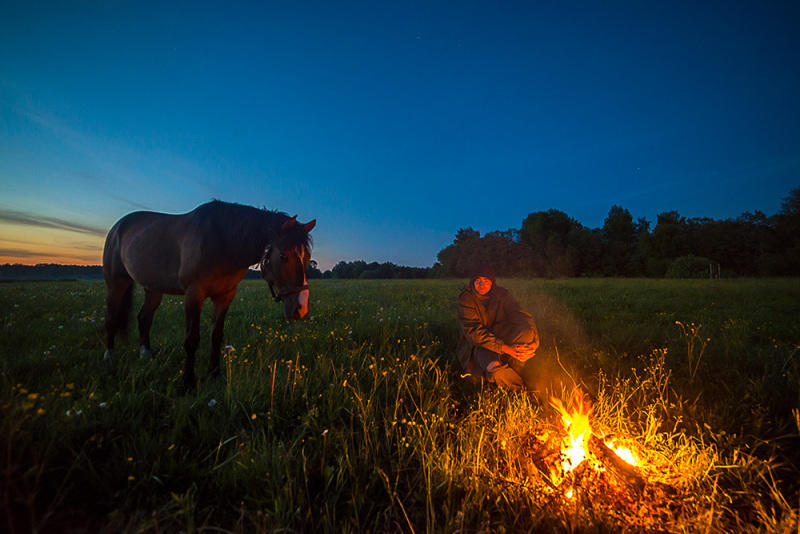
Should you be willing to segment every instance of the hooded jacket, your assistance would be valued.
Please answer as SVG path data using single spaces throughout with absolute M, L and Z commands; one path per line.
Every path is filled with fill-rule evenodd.
M 472 358 L 475 347 L 481 347 L 501 355 L 504 342 L 501 336 L 513 336 L 513 332 L 521 328 L 530 328 L 537 332 L 534 320 L 530 314 L 522 310 L 512 295 L 504 288 L 494 284 L 488 294 L 483 296 L 479 295 L 472 289 L 470 284 L 463 289 L 459 297 L 458 316 L 461 335 L 457 351 L 459 360 L 464 371 L 468 373 L 474 373 Z M 538 332 L 535 338 L 538 346 Z

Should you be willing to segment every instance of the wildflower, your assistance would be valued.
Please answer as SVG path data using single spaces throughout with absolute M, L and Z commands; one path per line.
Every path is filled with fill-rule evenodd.
M 208 405 L 208 406 L 213 408 L 217 403 L 217 401 L 213 398 L 209 400 Z
M 41 407 L 36 411 L 37 415 L 42 415 L 47 412 L 42 408 Z
M 256 420 L 257 418 L 257 417 L 256 413 L 252 413 L 251 418 L 251 420 Z
M 105 402 L 100 402 L 99 405 L 100 408 L 105 408 L 107 407 L 107 403 Z
M 128 476 L 128 481 L 133 481 L 135 480 L 135 476 L 131 475 Z
M 168 451 L 172 451 L 175 447 L 175 444 L 174 443 L 170 445 L 167 449 Z
M 32 393 L 28 394 L 27 398 L 31 400 L 36 400 L 39 396 L 39 394 L 34 392 L 35 393 Z

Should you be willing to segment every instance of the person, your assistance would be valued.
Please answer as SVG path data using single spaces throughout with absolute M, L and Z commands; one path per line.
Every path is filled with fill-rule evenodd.
M 464 371 L 475 384 L 484 379 L 501 387 L 517 390 L 526 388 L 521 373 L 524 362 L 533 357 L 539 345 L 539 336 L 533 317 L 521 308 L 509 291 L 495 283 L 495 272 L 491 266 L 484 265 L 474 271 L 467 286 L 460 293 L 458 305 L 458 318 L 461 334 L 458 349 L 458 357 Z

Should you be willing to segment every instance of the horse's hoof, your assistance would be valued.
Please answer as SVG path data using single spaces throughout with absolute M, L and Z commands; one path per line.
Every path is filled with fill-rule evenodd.
M 212 380 L 219 379 L 221 375 L 219 367 L 215 367 L 217 368 L 210 368 L 208 371 L 207 375 L 207 379 Z
M 108 361 L 112 359 L 113 355 L 112 350 L 106 348 L 103 358 L 104 361 Z
M 184 375 L 184 388 L 186 392 L 196 391 L 197 382 L 195 376 Z
M 153 355 L 151 351 L 146 347 L 142 345 L 141 344 L 139 351 L 139 355 L 141 359 L 152 359 Z

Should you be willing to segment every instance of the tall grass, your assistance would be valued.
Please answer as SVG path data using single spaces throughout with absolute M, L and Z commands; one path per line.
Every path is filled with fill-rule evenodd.
M 0 285 L 0 414 L 0 445 L 4 459 L 0 482 L 5 530 L 15 532 L 110 528 L 123 531 L 450 531 L 596 531 L 623 530 L 792 532 L 797 530 L 800 430 L 797 415 L 800 404 L 800 290 L 789 280 L 685 281 L 618 280 L 502 281 L 537 319 L 543 344 L 524 374 L 539 396 L 499 391 L 492 387 L 474 389 L 460 378 L 454 354 L 458 335 L 454 309 L 461 281 L 312 281 L 311 316 L 303 323 L 285 324 L 262 283 L 243 282 L 227 317 L 222 379 L 201 381 L 195 393 L 181 394 L 183 311 L 180 299 L 166 296 L 152 327 L 155 360 L 139 360 L 134 340 L 120 344 L 115 360 L 103 362 L 101 336 L 103 286 L 95 283 L 25 283 Z M 541 398 L 570 389 L 577 382 L 594 395 L 597 428 L 621 437 L 644 460 L 643 475 L 672 492 L 657 495 L 672 504 L 633 517 L 605 507 L 587 491 L 577 501 L 567 501 L 532 463 L 531 447 L 538 435 L 553 431 L 556 421 Z M 207 363 L 209 313 L 206 309 L 197 370 Z M 702 329 L 702 340 L 693 338 L 675 322 Z

